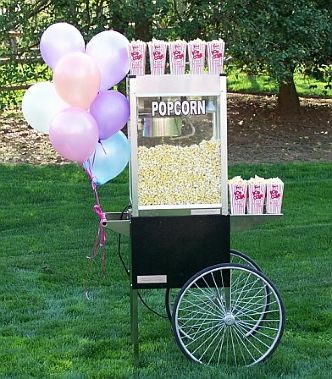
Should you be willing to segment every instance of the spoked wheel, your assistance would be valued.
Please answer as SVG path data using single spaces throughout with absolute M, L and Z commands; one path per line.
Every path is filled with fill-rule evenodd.
M 262 271 L 255 261 L 245 254 L 239 251 L 235 250 L 230 250 L 230 263 L 236 263 L 251 267 L 259 271 Z M 170 321 L 172 320 L 172 312 L 175 300 L 178 293 L 180 289 L 176 288 L 167 288 L 165 294 L 165 307 L 167 315 Z
M 180 348 L 187 357 L 199 363 L 209 365 L 228 364 L 238 366 L 251 366 L 264 360 L 271 355 L 279 343 L 284 329 L 284 308 L 279 294 L 272 282 L 262 273 L 252 268 L 237 264 L 220 264 L 203 269 L 187 281 L 180 291 L 175 301 L 172 322 L 175 338 Z M 253 333 L 251 332 L 259 323 L 259 328 Z

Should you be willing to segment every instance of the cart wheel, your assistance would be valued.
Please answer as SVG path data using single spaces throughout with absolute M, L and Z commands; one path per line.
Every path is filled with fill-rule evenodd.
M 255 261 L 245 254 L 239 251 L 230 249 L 230 263 L 236 263 L 251 267 L 259 271 L 262 271 Z M 172 321 L 172 311 L 176 297 L 180 289 L 176 288 L 167 288 L 165 294 L 165 307 L 167 315 L 170 321 Z
M 283 333 L 285 316 L 284 309 L 280 296 L 272 282 L 262 273 L 252 268 L 237 264 L 219 264 L 202 270 L 189 279 L 180 291 L 175 301 L 172 322 L 175 338 L 182 352 L 189 358 L 197 362 L 208 365 L 217 365 L 223 363 L 238 366 L 250 366 L 262 361 L 271 355 L 279 343 Z M 259 328 L 254 333 L 250 333 L 258 324 Z
M 237 250 L 231 249 L 230 252 L 230 263 L 234 263 L 243 265 L 248 266 L 257 270 L 258 271 L 262 272 L 262 270 L 258 264 L 251 258 L 247 255 Z

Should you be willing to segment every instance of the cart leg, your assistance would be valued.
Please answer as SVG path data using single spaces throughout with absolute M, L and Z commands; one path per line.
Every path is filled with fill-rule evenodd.
M 133 345 L 134 359 L 135 366 L 138 365 L 139 357 L 139 353 L 138 332 L 138 301 L 137 290 L 135 290 L 131 288 L 130 293 L 130 300 L 131 322 L 131 336 Z

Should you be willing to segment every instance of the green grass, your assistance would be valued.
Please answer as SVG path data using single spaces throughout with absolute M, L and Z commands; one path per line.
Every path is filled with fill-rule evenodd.
M 99 260 L 92 265 L 89 279 L 86 256 L 90 253 L 97 225 L 96 217 L 91 210 L 94 203 L 92 192 L 85 176 L 79 168 L 74 165 L 34 167 L 28 165 L 0 166 L 1 177 L 0 230 L 0 378 L 134 378 L 280 378 L 327 378 L 332 376 L 331 249 L 331 198 L 332 192 L 331 163 L 314 164 L 246 165 L 230 167 L 230 176 L 238 174 L 248 177 L 254 174 L 269 177 L 277 175 L 285 181 L 284 217 L 273 223 L 232 236 L 232 247 L 246 252 L 255 259 L 280 290 L 287 312 L 286 330 L 280 345 L 272 357 L 265 363 L 249 369 L 224 367 L 212 368 L 202 367 L 187 360 L 176 346 L 168 321 L 156 316 L 140 305 L 140 341 L 141 359 L 139 368 L 134 369 L 130 335 L 129 312 L 129 283 L 116 255 L 116 235 L 110 234 L 106 276 L 101 275 Z M 101 187 L 101 199 L 106 210 L 120 210 L 127 204 L 128 190 L 126 172 L 115 180 Z M 151 295 L 147 300 L 162 303 L 163 291 L 159 290 L 156 298 Z M 93 300 L 85 300 L 84 289 L 88 283 Z M 128 240 L 124 239 L 122 249 L 126 259 L 128 252 Z
M 264 74 L 256 75 L 251 75 L 232 69 L 227 72 L 228 89 L 233 92 L 258 93 L 274 94 L 278 92 L 278 86 L 276 81 L 269 76 Z M 294 79 L 297 91 L 299 96 L 308 97 L 332 97 L 332 89 L 326 89 L 325 87 L 326 83 L 322 81 L 317 80 L 312 77 L 306 76 L 300 73 L 295 73 Z

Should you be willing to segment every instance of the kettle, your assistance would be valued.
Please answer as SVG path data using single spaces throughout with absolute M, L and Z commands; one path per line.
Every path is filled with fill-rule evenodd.
M 181 117 L 152 117 L 149 115 L 143 118 L 143 137 L 176 137 L 181 135 L 182 121 Z

